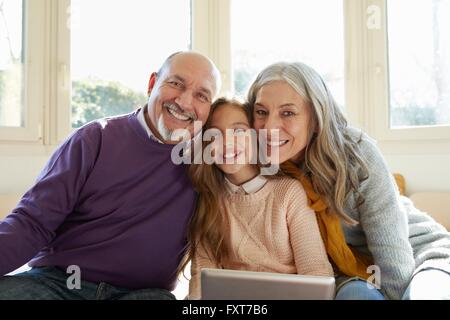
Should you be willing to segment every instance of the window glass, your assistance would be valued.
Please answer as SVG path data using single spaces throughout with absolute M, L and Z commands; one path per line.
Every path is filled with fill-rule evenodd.
M 23 46 L 24 38 L 23 34 L 24 24 L 24 1 L 16 0 L 0 0 L 0 126 L 9 127 L 24 127 L 24 109 L 23 105 L 24 97 L 24 59 Z
M 390 113 L 391 127 L 450 125 L 450 0 L 388 0 L 388 7 L 389 68 L 390 80 Z
M 78 127 L 97 118 L 127 113 L 132 111 L 145 103 L 148 80 L 152 72 L 157 71 L 167 56 L 174 52 L 189 49 L 191 45 L 191 2 L 186 0 L 149 1 L 145 0 L 72 0 L 71 9 L 71 64 L 72 86 L 72 127 Z
M 252 81 L 261 70 L 270 64 L 281 61 L 299 61 L 307 64 L 314 68 L 321 74 L 332 91 L 334 96 L 340 105 L 344 105 L 344 49 L 343 0 L 252 0 L 240 1 L 232 0 L 231 21 L 232 56 L 234 87 L 235 94 L 245 96 L 248 88 Z

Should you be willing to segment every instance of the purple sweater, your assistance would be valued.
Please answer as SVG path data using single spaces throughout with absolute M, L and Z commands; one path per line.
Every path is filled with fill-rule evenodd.
M 187 177 L 184 166 L 174 165 L 171 160 L 172 145 L 165 145 L 152 141 L 137 120 L 137 111 L 128 115 L 96 121 L 77 130 L 55 152 L 38 178 L 36 183 L 24 196 L 12 213 L 0 223 L 0 275 L 10 272 L 30 261 L 30 266 L 56 266 L 65 269 L 70 265 L 79 265 L 82 279 L 97 283 L 104 282 L 120 287 L 133 289 L 154 288 L 174 289 L 176 282 L 176 271 L 186 244 L 187 225 L 194 208 L 195 194 Z

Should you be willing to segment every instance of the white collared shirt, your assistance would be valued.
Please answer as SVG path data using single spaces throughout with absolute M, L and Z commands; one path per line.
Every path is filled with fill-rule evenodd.
M 243 184 L 239 186 L 238 186 L 234 184 L 225 177 L 225 180 L 228 187 L 230 191 L 234 193 L 245 194 L 251 194 L 256 192 L 263 188 L 267 181 L 267 178 L 266 178 L 260 174 Z
M 163 142 L 156 137 L 152 132 L 148 126 L 145 120 L 144 112 L 144 108 L 143 108 L 141 109 L 140 109 L 137 115 L 137 118 L 139 122 L 146 131 L 150 139 L 159 143 L 164 144 L 164 142 Z

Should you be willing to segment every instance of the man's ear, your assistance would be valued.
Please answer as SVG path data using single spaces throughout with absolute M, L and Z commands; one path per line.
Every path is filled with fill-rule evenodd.
M 156 72 L 153 72 L 150 77 L 148 85 L 148 96 L 150 96 L 150 94 L 156 82 L 157 74 Z

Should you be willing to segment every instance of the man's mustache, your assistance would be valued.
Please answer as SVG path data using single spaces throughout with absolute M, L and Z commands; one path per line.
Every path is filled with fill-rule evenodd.
M 178 113 L 182 115 L 183 116 L 189 117 L 191 120 L 192 121 L 196 121 L 198 118 L 195 112 L 187 112 L 180 107 L 177 103 L 173 102 L 165 102 L 164 104 L 163 102 L 163 107 L 169 109 L 173 110 L 173 111 Z

